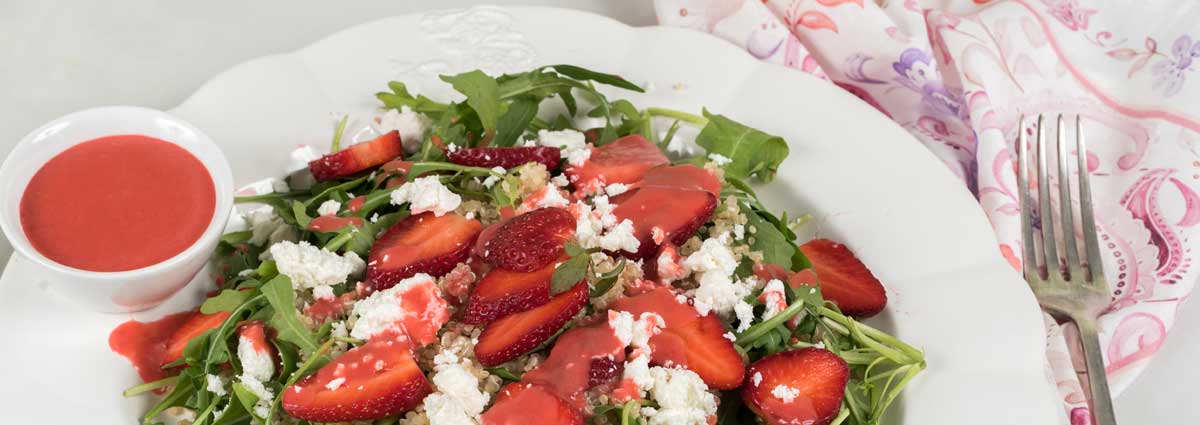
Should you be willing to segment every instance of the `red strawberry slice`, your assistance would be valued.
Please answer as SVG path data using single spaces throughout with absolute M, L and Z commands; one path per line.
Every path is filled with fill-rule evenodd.
M 740 392 L 746 404 L 769 425 L 800 424 L 828 425 L 839 413 L 849 375 L 847 363 L 833 352 L 818 348 L 806 348 L 798 350 L 786 351 L 766 356 L 752 365 L 747 372 L 747 381 Z
M 636 317 L 646 312 L 656 313 L 663 317 L 665 325 L 663 332 L 652 337 L 649 342 L 652 350 L 651 363 L 657 365 L 679 365 L 697 373 L 709 387 L 722 390 L 732 389 L 741 385 L 746 370 L 741 355 L 734 349 L 732 341 L 725 337 L 727 331 L 720 319 L 711 314 L 700 316 L 693 307 L 678 300 L 674 292 L 663 286 L 643 294 L 619 299 L 612 304 L 611 309 L 629 312 Z
M 482 226 L 477 220 L 469 219 L 454 213 L 448 213 L 439 217 L 430 211 L 405 218 L 391 227 L 378 238 L 370 251 L 365 282 L 374 290 L 381 290 L 393 286 L 401 280 L 419 273 L 426 273 L 436 277 L 448 273 L 459 263 L 466 260 Z
M 623 194 L 613 201 L 620 203 L 612 212 L 618 221 L 630 219 L 634 226 L 634 235 L 639 239 L 640 245 L 635 257 L 645 259 L 657 254 L 659 245 L 653 236 L 657 227 L 665 236 L 662 240 L 681 245 L 694 235 L 698 228 L 710 219 L 716 207 L 716 196 L 704 191 L 659 187 L 644 187 L 630 194 Z
M 587 304 L 588 296 L 588 286 L 581 282 L 570 289 L 553 297 L 548 303 L 526 311 L 510 315 L 490 323 L 481 334 L 475 348 L 475 353 L 480 363 L 489 367 L 498 365 L 518 357 L 541 344 L 552 336 Z
M 598 184 L 611 184 L 615 183 L 630 184 L 640 181 L 651 168 L 670 163 L 668 159 L 656 145 L 639 135 L 634 134 L 617 139 L 603 146 L 591 148 L 591 156 L 582 166 L 569 166 L 564 170 L 569 179 L 578 187 L 593 187 Z
M 626 347 L 605 320 L 585 326 L 576 326 L 565 332 L 558 338 L 546 359 L 534 369 L 524 375 L 523 382 L 539 384 L 544 386 L 561 399 L 580 408 L 586 404 L 584 392 L 594 386 L 610 382 L 622 373 Z
M 490 168 L 499 166 L 508 169 L 514 168 L 530 162 L 542 163 L 549 171 L 558 168 L 561 153 L 558 147 L 542 147 L 502 147 L 464 148 L 445 153 L 449 162 L 461 165 Z
M 211 314 L 203 314 L 197 312 L 180 326 L 171 336 L 167 342 L 166 354 L 163 364 L 168 364 L 182 358 L 184 350 L 189 341 L 209 330 L 217 328 L 230 316 L 230 312 L 219 312 Z
M 871 272 L 845 245 L 826 239 L 815 239 L 800 246 L 800 250 L 812 263 L 824 298 L 833 301 L 845 314 L 856 317 L 870 317 L 883 310 L 887 302 L 887 294 L 882 284 Z
M 641 187 L 658 187 L 699 190 L 708 192 L 720 198 L 721 182 L 708 170 L 689 164 L 670 166 L 661 166 L 649 170 L 639 185 Z
M 580 425 L 584 423 L 581 413 L 576 409 L 557 397 L 549 390 L 541 385 L 529 383 L 520 382 L 511 384 L 501 390 L 497 397 L 494 405 L 480 417 L 483 425 L 524 425 L 528 424 L 563 425 Z
M 317 181 L 326 181 L 355 174 L 383 164 L 401 155 L 403 149 L 398 131 L 392 131 L 372 140 L 354 145 L 331 154 L 326 155 L 309 163 L 309 169 Z
M 484 324 L 511 314 L 527 310 L 544 304 L 550 301 L 550 286 L 556 263 L 552 262 L 542 268 L 530 273 L 516 272 L 499 268 L 495 268 L 488 272 L 472 289 L 462 321 L 468 324 Z
M 290 415 L 303 420 L 318 422 L 367 421 L 395 415 L 417 407 L 431 391 L 428 381 L 412 356 L 407 345 L 400 341 L 388 339 L 377 339 L 346 352 L 316 372 L 282 391 L 281 402 L 283 408 Z
M 566 209 L 550 207 L 536 210 L 515 217 L 502 225 L 486 243 L 484 249 L 484 258 L 501 268 L 521 272 L 533 272 L 553 262 L 566 253 L 563 244 L 573 237 L 576 225 L 574 217 Z

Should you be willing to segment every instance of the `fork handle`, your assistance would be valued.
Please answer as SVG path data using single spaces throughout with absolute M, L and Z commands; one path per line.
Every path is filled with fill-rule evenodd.
M 1116 425 L 1116 421 L 1102 355 L 1102 350 L 1099 340 L 1097 327 L 1093 319 L 1082 320 L 1076 319 L 1075 322 L 1079 332 L 1084 356 L 1089 391 L 1087 391 L 1087 400 L 1093 425 Z

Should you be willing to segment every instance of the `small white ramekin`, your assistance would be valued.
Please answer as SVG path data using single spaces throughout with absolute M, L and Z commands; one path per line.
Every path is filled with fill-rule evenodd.
M 124 106 L 114 106 L 82 110 L 54 120 L 33 131 L 19 142 L 0 167 L 0 226 L 17 253 L 41 266 L 37 279 L 46 281 L 57 292 L 93 310 L 104 312 L 131 312 L 154 307 L 181 289 L 203 268 L 217 244 L 227 222 L 233 203 L 233 181 L 230 167 L 222 152 L 211 139 L 192 125 L 164 112 L 147 108 Z M 45 257 L 32 246 L 25 235 L 20 218 L 20 202 L 26 187 L 34 174 L 50 159 L 74 145 L 101 137 L 121 134 L 141 134 L 174 143 L 185 149 L 202 162 L 213 180 L 216 199 L 211 221 L 200 237 L 189 247 L 175 256 L 156 264 L 133 270 L 117 272 L 94 272 L 66 266 Z

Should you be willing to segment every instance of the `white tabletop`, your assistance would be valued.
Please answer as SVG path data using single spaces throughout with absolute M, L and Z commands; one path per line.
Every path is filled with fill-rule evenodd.
M 178 104 L 211 76 L 240 62 L 268 54 L 294 50 L 344 27 L 390 15 L 435 8 L 461 7 L 475 2 L 463 0 L 358 0 L 349 2 L 266 0 L 214 0 L 195 2 L 136 0 L 105 2 L 58 0 L 0 0 L 0 51 L 7 57 L 0 65 L 0 156 L 6 155 L 17 141 L 36 126 L 71 111 L 102 105 L 127 104 L 167 109 Z M 1186 384 L 1200 379 L 1200 367 L 1192 366 L 1193 359 L 1200 358 L 1200 308 L 1182 308 L 1181 317 L 1162 351 L 1139 380 L 1117 400 L 1117 416 L 1124 425 L 1195 423 L 1200 419 L 1200 403 L 1187 403 L 1191 396 Z M 592 11 L 637 26 L 655 24 L 651 0 L 535 0 L 515 1 L 491 0 L 492 4 L 554 5 Z M 0 264 L 5 264 L 11 248 L 0 239 Z

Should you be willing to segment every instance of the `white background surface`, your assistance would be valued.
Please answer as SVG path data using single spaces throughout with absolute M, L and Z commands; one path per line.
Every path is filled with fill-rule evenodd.
M 381 1 L 377 0 L 292 2 L 280 0 L 179 2 L 148 0 L 124 0 L 117 2 L 22 0 L 0 0 L 0 105 L 0 154 L 5 155 L 25 133 L 48 120 L 75 110 L 101 105 L 128 104 L 164 109 L 174 107 L 210 77 L 231 66 L 259 56 L 293 50 L 340 29 L 385 16 L 435 8 L 457 7 L 473 3 L 461 0 Z M 1200 378 L 1200 369 L 1191 362 L 1200 357 L 1200 309 L 1186 305 L 1163 350 L 1138 382 L 1117 400 L 1117 417 L 1126 425 L 1200 422 L 1200 403 L 1193 403 L 1189 384 Z M 651 0 L 491 1 L 495 4 L 559 5 L 600 13 L 632 25 L 650 25 L 655 22 Z M 0 261 L 7 258 L 10 248 L 0 240 Z M 985 388 L 971 389 L 986 394 Z

